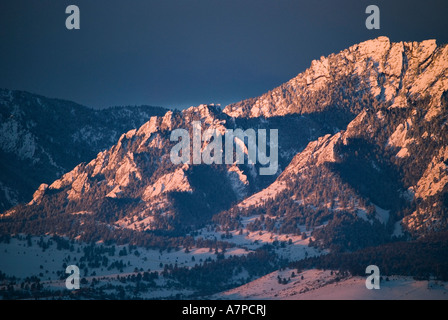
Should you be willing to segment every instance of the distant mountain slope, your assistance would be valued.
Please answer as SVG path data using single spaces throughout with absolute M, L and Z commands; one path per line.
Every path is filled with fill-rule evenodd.
M 49 183 L 74 167 L 81 162 L 90 160 L 99 152 L 115 144 L 122 132 L 138 127 L 155 115 L 163 115 L 167 110 L 163 108 L 146 106 L 130 107 L 114 107 L 101 110 L 95 110 L 72 102 L 49 98 L 21 91 L 13 91 L 0 89 L 0 212 L 20 202 L 29 201 L 34 190 L 42 183 Z

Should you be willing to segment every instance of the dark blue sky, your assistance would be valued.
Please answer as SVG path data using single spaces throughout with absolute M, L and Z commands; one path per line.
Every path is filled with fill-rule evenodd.
M 435 37 L 439 43 L 448 43 L 448 0 L 407 1 L 323 0 L 152 0 L 1 0 L 0 5 L 0 87 L 25 90 L 51 97 L 67 99 L 92 107 L 102 107 L 114 105 L 145 104 L 169 107 L 186 107 L 203 103 L 220 103 L 224 105 L 261 94 L 285 82 L 307 68 L 313 59 L 344 49 L 353 44 L 382 35 L 387 36 L 393 41 L 419 41 Z M 377 4 L 381 10 L 381 29 L 373 31 L 365 29 L 365 8 L 370 4 Z M 81 15 L 81 29 L 69 31 L 65 27 L 65 8 L 71 4 L 79 5 Z

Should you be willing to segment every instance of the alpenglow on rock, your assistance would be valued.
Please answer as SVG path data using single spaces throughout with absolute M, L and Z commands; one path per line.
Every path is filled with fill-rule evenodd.
M 310 68 L 286 83 L 261 96 L 230 105 L 223 110 L 212 105 L 203 105 L 180 111 L 172 111 L 153 117 L 149 121 L 122 134 L 117 143 L 86 163 L 81 163 L 58 179 L 41 186 L 25 205 L 15 207 L 8 213 L 10 230 L 30 231 L 36 218 L 45 221 L 49 214 L 63 214 L 79 224 L 79 229 L 42 223 L 38 232 L 59 232 L 74 237 L 88 235 L 83 226 L 86 221 L 107 226 L 108 238 L 115 230 L 150 231 L 158 230 L 182 232 L 193 230 L 213 221 L 225 229 L 242 227 L 241 216 L 260 216 L 265 213 L 271 220 L 257 220 L 250 226 L 255 230 L 269 230 L 286 234 L 301 234 L 304 228 L 315 231 L 315 238 L 325 247 L 330 246 L 329 239 L 339 241 L 335 249 L 352 250 L 386 241 L 403 229 L 418 234 L 428 230 L 439 230 L 447 227 L 447 172 L 448 118 L 448 45 L 439 46 L 433 41 L 391 43 L 388 38 L 382 37 L 352 46 L 347 49 L 312 62 Z M 243 164 L 204 165 L 174 164 L 170 161 L 170 132 L 177 128 L 192 130 L 191 124 L 198 120 L 204 128 L 223 132 L 227 129 L 279 129 L 279 174 L 261 178 L 255 165 Z M 101 233 L 88 239 L 101 239 Z M 23 214 L 28 220 L 20 220 Z

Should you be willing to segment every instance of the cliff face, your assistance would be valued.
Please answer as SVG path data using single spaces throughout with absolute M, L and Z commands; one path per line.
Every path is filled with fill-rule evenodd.
M 396 107 L 405 105 L 408 97 L 416 98 L 428 95 L 432 98 L 428 112 L 428 118 L 438 115 L 439 111 L 440 98 L 447 86 L 448 58 L 448 46 L 437 46 L 435 39 L 421 42 L 404 42 L 392 43 L 387 37 L 381 37 L 358 44 L 338 53 L 312 61 L 310 68 L 284 84 L 259 97 L 246 100 L 227 106 L 223 112 L 236 117 L 280 116 L 293 113 L 310 113 L 330 107 L 334 102 L 328 89 L 345 92 L 348 83 L 356 91 L 367 92 L 377 99 Z M 350 99 L 350 95 L 342 98 Z

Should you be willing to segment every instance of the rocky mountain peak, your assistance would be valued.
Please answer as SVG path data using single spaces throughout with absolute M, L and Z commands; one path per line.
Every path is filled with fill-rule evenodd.
M 448 73 L 448 45 L 438 46 L 435 40 L 428 40 L 420 42 L 392 42 L 386 37 L 378 37 L 352 46 L 338 53 L 312 61 L 310 68 L 299 74 L 295 78 L 259 97 L 226 106 L 223 112 L 235 117 L 271 117 L 294 113 L 312 113 L 332 106 L 332 99 L 326 99 L 327 90 L 331 87 L 338 91 L 343 91 L 348 85 L 353 86 L 355 90 L 369 93 L 377 99 L 389 103 L 394 107 L 405 106 L 408 98 L 421 98 L 427 96 L 431 96 L 431 104 L 427 114 L 430 119 L 439 112 L 436 106 L 440 104 L 440 98 L 446 86 L 446 77 Z

